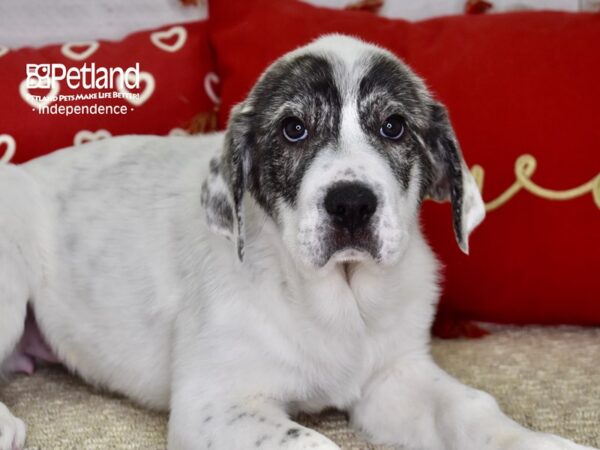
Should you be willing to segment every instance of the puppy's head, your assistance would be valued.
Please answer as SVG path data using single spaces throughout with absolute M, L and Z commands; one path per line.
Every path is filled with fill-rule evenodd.
M 279 59 L 265 71 L 245 101 L 232 110 L 222 159 L 203 187 L 209 226 L 237 240 L 239 257 L 243 257 L 243 196 L 247 191 L 275 222 L 289 251 L 304 266 L 319 269 L 336 263 L 370 261 L 384 266 L 399 261 L 416 226 L 419 205 L 425 196 L 452 202 L 454 230 L 459 246 L 467 253 L 469 234 L 484 217 L 483 203 L 473 178 L 467 170 L 444 107 L 432 99 L 423 82 L 404 64 L 389 52 L 350 37 L 333 35 L 326 36 Z

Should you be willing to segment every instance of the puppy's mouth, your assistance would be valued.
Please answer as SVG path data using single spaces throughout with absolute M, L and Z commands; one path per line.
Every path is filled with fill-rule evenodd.
M 336 230 L 326 238 L 326 256 L 324 264 L 349 264 L 356 265 L 356 263 L 360 263 L 368 261 L 377 261 L 379 257 L 376 241 L 371 232 L 366 231 L 353 234 Z
M 346 229 L 334 228 L 330 230 L 326 239 L 329 256 L 330 260 L 334 258 L 340 262 L 359 262 L 369 257 L 377 259 L 377 247 L 376 240 L 370 227 L 366 227 L 352 231 Z
M 329 261 L 336 263 L 348 264 L 351 263 L 359 263 L 375 257 L 368 250 L 361 248 L 357 248 L 349 247 L 336 251 L 330 256 Z
M 328 270 L 344 264 L 359 265 L 363 263 L 379 264 L 381 258 L 382 247 L 378 231 L 371 225 L 352 231 L 335 226 L 332 224 L 326 223 L 317 226 L 311 240 L 299 240 L 300 248 L 306 249 L 304 262 L 316 269 L 323 269 Z

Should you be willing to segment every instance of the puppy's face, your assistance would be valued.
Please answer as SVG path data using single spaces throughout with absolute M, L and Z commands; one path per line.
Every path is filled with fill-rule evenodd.
M 281 58 L 264 73 L 245 102 L 233 109 L 220 169 L 231 208 L 228 213 L 231 232 L 239 241 L 240 257 L 243 249 L 243 213 L 240 199 L 247 190 L 278 226 L 288 250 L 305 267 L 320 269 L 342 262 L 368 261 L 382 265 L 395 264 L 403 253 L 415 227 L 419 205 L 426 194 L 439 199 L 450 197 L 453 201 L 455 230 L 460 245 L 466 250 L 466 235 L 483 217 L 483 208 L 473 180 L 466 170 L 444 109 L 432 100 L 423 83 L 400 61 L 388 52 L 354 39 L 341 36 L 327 36 Z M 209 224 L 220 222 L 218 218 L 208 210 Z M 205 188 L 205 198 L 210 198 L 211 183 L 210 178 Z M 218 182 L 217 174 L 213 173 L 213 185 Z

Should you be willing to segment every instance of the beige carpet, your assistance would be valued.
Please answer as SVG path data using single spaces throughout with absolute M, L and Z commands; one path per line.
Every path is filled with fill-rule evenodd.
M 538 430 L 560 434 L 583 444 L 600 447 L 600 329 L 560 328 L 537 328 L 496 328 L 493 335 L 480 340 L 435 341 L 433 350 L 436 358 L 445 369 L 463 381 L 494 394 L 505 412 L 524 425 Z M 165 447 L 166 415 L 146 411 L 133 405 L 126 400 L 94 391 L 76 379 L 57 369 L 46 369 L 31 377 L 20 377 L 8 385 L 0 388 L 0 399 L 29 425 L 28 449 L 92 450 L 99 449 L 161 449 Z M 337 413 L 329 413 L 316 417 L 302 417 L 302 422 L 321 431 L 347 450 L 370 450 L 383 448 L 369 445 L 349 430 L 344 416 Z

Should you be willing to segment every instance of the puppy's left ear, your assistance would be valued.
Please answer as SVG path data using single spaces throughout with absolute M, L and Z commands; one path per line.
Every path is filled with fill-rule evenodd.
M 456 136 L 449 120 L 446 108 L 438 103 L 433 103 L 431 112 L 430 127 L 425 136 L 426 144 L 430 153 L 432 164 L 432 170 L 430 183 L 429 196 L 438 201 L 450 200 L 452 205 L 454 231 L 459 246 L 464 253 L 469 254 L 468 238 L 471 232 L 481 223 L 485 216 L 485 207 L 478 187 L 473 177 L 465 164 Z
M 207 226 L 215 233 L 226 237 L 234 242 L 237 255 L 240 261 L 243 261 L 245 236 L 243 200 L 250 163 L 249 128 L 247 115 L 242 112 L 243 104 L 233 107 L 224 141 L 224 145 L 220 157 L 216 157 L 211 160 L 209 174 L 202 187 L 201 201 L 205 210 Z

